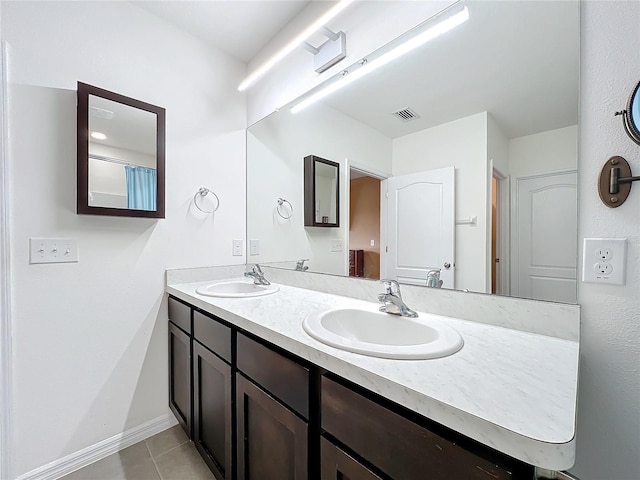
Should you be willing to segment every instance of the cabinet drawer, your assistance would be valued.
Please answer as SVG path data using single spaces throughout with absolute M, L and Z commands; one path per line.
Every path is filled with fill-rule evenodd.
M 193 324 L 194 338 L 204 346 L 231 364 L 231 328 L 219 322 L 215 319 L 194 310 L 193 317 Z
M 190 335 L 191 333 L 191 307 L 169 296 L 168 303 L 168 319 Z
M 237 338 L 237 368 L 299 414 L 308 419 L 309 413 L 309 370 L 294 361 L 287 358 L 263 345 L 256 342 L 242 334 L 238 333 Z
M 425 428 L 332 380 L 322 376 L 321 412 L 322 428 L 395 480 L 412 480 L 426 478 L 433 480 L 463 479 L 468 480 L 496 480 L 513 478 L 511 473 L 443 438 Z

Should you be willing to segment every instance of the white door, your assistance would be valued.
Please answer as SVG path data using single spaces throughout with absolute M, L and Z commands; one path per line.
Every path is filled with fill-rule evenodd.
M 576 263 L 577 255 L 577 173 L 572 171 L 512 179 L 512 254 L 511 295 L 520 297 L 572 303 L 577 301 Z
M 427 272 L 432 269 L 440 268 L 444 288 L 454 288 L 454 232 L 455 228 L 454 209 L 454 167 L 448 167 L 412 174 L 388 178 L 381 183 L 381 207 L 382 225 L 386 227 L 385 238 L 386 246 L 381 253 L 382 257 L 383 278 L 394 278 L 403 283 L 425 285 Z

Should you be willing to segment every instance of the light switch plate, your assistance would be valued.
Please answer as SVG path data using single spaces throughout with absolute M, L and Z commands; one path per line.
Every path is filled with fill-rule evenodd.
M 583 254 L 582 277 L 582 282 L 599 283 L 614 285 L 624 285 L 626 274 L 626 238 L 585 238 L 583 245 Z
M 250 255 L 259 255 L 260 252 L 259 247 L 259 240 L 257 239 L 251 239 L 250 242 Z
M 243 240 L 236 240 L 238 239 L 232 241 L 232 255 L 235 256 L 242 256 L 243 254 Z
M 33 264 L 50 263 L 73 263 L 79 261 L 78 243 L 76 239 L 60 238 L 29 238 L 30 248 L 30 259 L 29 263 Z

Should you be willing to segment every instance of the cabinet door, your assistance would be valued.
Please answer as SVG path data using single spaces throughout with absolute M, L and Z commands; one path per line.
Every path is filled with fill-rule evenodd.
M 366 467 L 334 445 L 323 437 L 321 439 L 321 480 L 381 480 L 381 477 L 373 473 Z
M 492 460 L 471 452 L 397 413 L 326 377 L 322 377 L 322 392 L 321 409 L 322 429 L 348 447 L 394 480 L 414 480 L 418 479 L 439 480 L 461 479 L 468 480 L 513 480 L 517 478 L 531 478 L 531 470 L 521 475 L 519 466 L 514 465 L 518 471 L 506 466 L 498 465 Z
M 304 421 L 242 375 L 236 374 L 237 400 L 237 440 L 238 480 L 307 480 L 308 425 Z
M 232 413 L 231 366 L 226 363 L 195 340 L 193 346 L 194 415 L 194 444 L 218 480 L 233 479 L 232 464 Z
M 191 393 L 191 337 L 169 321 L 169 323 L 169 404 L 178 421 L 189 437 L 191 439 L 191 416 L 192 410 L 191 406 L 192 402 Z

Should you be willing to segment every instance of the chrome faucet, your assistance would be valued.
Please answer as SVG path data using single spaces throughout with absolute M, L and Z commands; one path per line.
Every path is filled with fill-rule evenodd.
M 270 285 L 270 283 L 265 277 L 263 273 L 259 264 L 253 264 L 251 267 L 251 271 L 246 271 L 244 274 L 245 277 L 252 278 L 254 282 L 254 284 L 259 285 Z M 246 266 L 249 267 L 249 265 Z
M 439 269 L 435 269 L 427 271 L 426 284 L 427 287 L 440 288 L 442 287 L 443 282 L 440 278 L 440 274 L 441 270 Z
M 390 279 L 381 280 L 385 287 L 385 293 L 378 294 L 378 300 L 384 304 L 379 309 L 379 310 L 386 313 L 414 318 L 419 316 L 417 313 L 409 308 L 403 301 L 401 295 L 399 283 L 395 280 Z
M 309 267 L 304 265 L 305 261 L 307 261 L 310 259 L 302 259 L 298 261 L 297 260 L 295 270 L 298 271 L 306 271 L 310 268 Z

